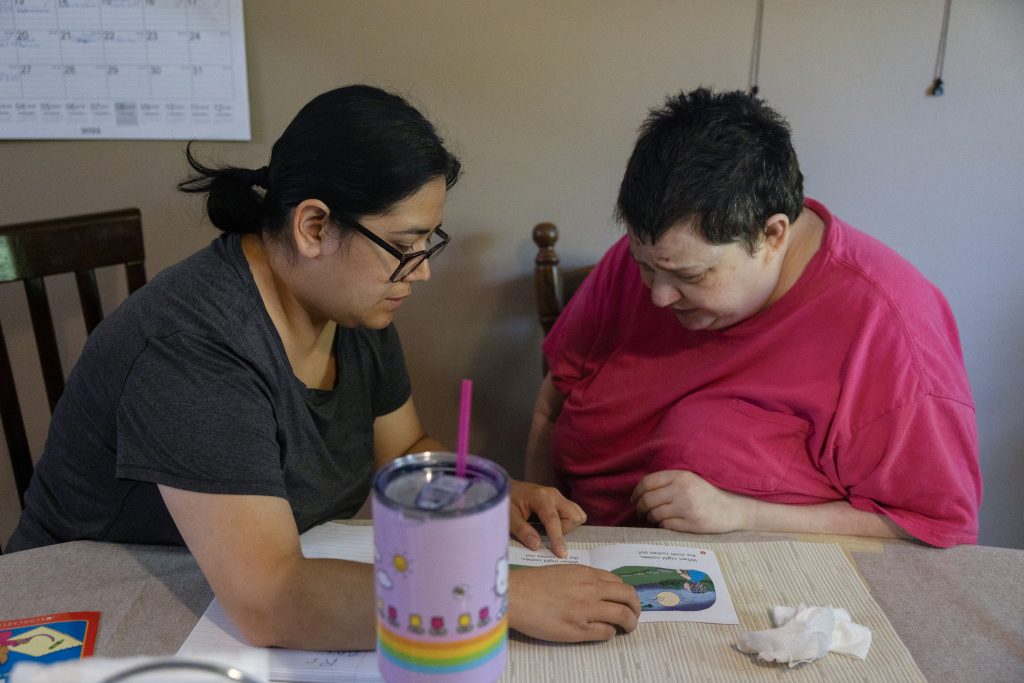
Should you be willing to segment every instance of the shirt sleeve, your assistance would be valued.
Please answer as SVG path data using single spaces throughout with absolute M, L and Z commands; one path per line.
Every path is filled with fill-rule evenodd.
M 916 538 L 934 546 L 945 547 L 963 543 L 976 543 L 982 483 L 979 469 L 975 413 L 972 406 L 952 399 L 927 395 L 890 411 L 855 432 L 846 445 L 837 447 L 835 472 L 847 493 L 850 504 L 856 509 L 883 514 Z
M 197 492 L 286 496 L 272 387 L 253 365 L 222 341 L 182 332 L 165 337 L 151 338 L 135 362 L 124 383 L 117 409 L 117 477 L 149 482 Z
M 561 312 L 543 343 L 542 347 L 555 388 L 561 393 L 568 394 L 575 383 L 587 374 L 588 361 L 594 358 L 610 339 L 604 332 L 617 329 L 618 325 L 614 319 L 620 310 L 621 294 L 617 288 L 625 286 L 630 281 L 622 271 L 631 265 L 627 237 L 622 237 L 607 253 L 588 275 Z

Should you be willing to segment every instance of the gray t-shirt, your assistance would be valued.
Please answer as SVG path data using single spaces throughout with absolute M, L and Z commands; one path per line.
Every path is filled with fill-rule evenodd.
M 280 339 L 264 307 L 236 235 L 223 235 L 199 252 L 163 272 L 128 299 L 90 335 L 53 416 L 46 445 L 26 497 L 26 507 L 7 549 L 13 551 L 70 540 L 85 539 L 120 542 L 179 544 L 183 543 L 155 484 L 197 492 L 278 496 L 289 500 L 300 532 L 327 519 L 352 516 L 367 497 L 373 466 L 373 419 L 402 407 L 412 392 L 396 330 L 338 329 L 335 341 L 338 379 L 333 390 L 308 389 L 294 375 Z

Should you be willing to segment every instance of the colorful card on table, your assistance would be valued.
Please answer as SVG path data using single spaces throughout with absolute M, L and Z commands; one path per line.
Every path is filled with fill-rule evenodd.
M 100 616 L 100 612 L 72 612 L 51 614 L 4 621 L 0 621 L 0 683 L 7 681 L 14 666 L 20 661 L 30 661 L 44 664 L 83 658 L 93 654 Z
M 635 588 L 641 602 L 640 622 L 686 621 L 727 624 L 739 624 L 728 589 L 714 553 L 708 549 L 648 544 L 613 544 L 586 549 L 570 549 L 567 559 L 558 558 L 548 550 L 533 551 L 517 546 L 509 547 L 509 564 L 511 568 L 555 564 L 582 564 L 611 571 Z

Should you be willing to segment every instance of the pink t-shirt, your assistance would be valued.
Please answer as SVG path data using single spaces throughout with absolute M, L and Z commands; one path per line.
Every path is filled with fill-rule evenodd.
M 813 504 L 845 499 L 856 509 L 884 514 L 916 538 L 939 547 L 976 542 L 981 491 L 975 413 L 954 318 L 941 292 L 893 250 L 832 216 L 823 205 L 808 199 L 806 205 L 826 222 L 822 245 L 793 287 L 769 309 L 723 331 L 691 332 L 681 326 L 671 311 L 654 307 L 624 237 L 610 249 L 560 316 L 543 345 L 556 389 L 567 396 L 552 436 L 552 462 L 573 499 L 587 511 L 590 523 L 605 525 L 642 524 L 628 499 L 643 475 L 665 469 L 691 470 L 719 488 L 776 503 Z

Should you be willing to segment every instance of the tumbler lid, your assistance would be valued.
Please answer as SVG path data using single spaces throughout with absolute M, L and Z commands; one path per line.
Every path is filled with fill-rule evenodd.
M 489 460 L 473 455 L 467 456 L 466 477 L 456 477 L 456 458 L 453 452 L 426 452 L 401 457 L 391 462 L 376 474 L 373 483 L 374 497 L 382 504 L 414 516 L 433 517 L 454 517 L 477 513 L 494 506 L 506 497 L 508 492 L 508 478 L 503 468 Z

